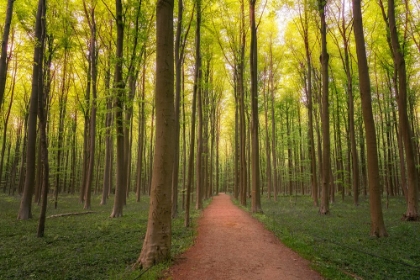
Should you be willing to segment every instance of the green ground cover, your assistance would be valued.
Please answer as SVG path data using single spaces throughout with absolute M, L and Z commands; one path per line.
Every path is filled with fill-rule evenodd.
M 341 200 L 331 205 L 331 214 L 326 216 L 319 215 L 311 199 L 307 197 L 299 196 L 295 197 L 279 197 L 278 202 L 270 201 L 265 197 L 261 200 L 264 213 L 255 215 L 268 229 L 272 231 L 289 247 L 298 252 L 313 263 L 315 269 L 321 272 L 323 276 L 330 279 L 420 279 L 420 223 L 402 221 L 401 218 L 406 208 L 405 200 L 401 197 L 389 199 L 389 206 L 383 209 L 385 224 L 390 237 L 377 239 L 369 236 L 370 225 L 369 206 L 367 198 L 362 198 L 359 207 L 354 206 L 350 198 L 343 202 Z
M 162 270 L 166 269 L 170 264 L 166 263 L 145 271 L 131 269 L 132 264 L 138 259 L 147 225 L 148 197 L 143 197 L 141 203 L 136 203 L 133 194 L 129 197 L 122 218 L 109 219 L 113 203 L 112 197 L 105 206 L 99 206 L 100 196 L 92 196 L 92 209 L 95 213 L 73 216 L 66 216 L 46 219 L 45 238 L 37 238 L 36 233 L 40 207 L 33 205 L 33 219 L 26 221 L 20 221 L 16 219 L 20 201 L 19 196 L 13 197 L 0 194 L 0 279 L 146 279 L 156 279 Z M 176 256 L 192 245 L 196 232 L 194 226 L 199 212 L 192 210 L 193 228 L 183 228 L 183 213 L 173 223 L 172 255 Z M 58 209 L 54 211 L 52 201 L 49 201 L 47 216 L 63 213 L 84 212 L 83 207 L 76 196 L 59 196 Z

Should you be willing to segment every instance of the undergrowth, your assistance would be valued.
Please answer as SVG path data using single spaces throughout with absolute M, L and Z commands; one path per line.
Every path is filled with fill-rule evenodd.
M 315 270 L 317 270 L 327 279 L 420 279 L 420 223 L 401 221 L 406 205 L 402 197 L 389 198 L 389 208 L 383 208 L 384 222 L 390 237 L 384 238 L 375 238 L 369 236 L 370 226 L 369 203 L 368 198 L 362 198 L 359 206 L 354 206 L 350 198 L 331 204 L 331 213 L 327 215 L 320 215 L 317 208 L 313 206 L 312 198 L 305 196 L 295 196 L 291 197 L 279 197 L 278 202 L 262 197 L 262 205 L 264 213 L 255 215 L 268 229 L 276 234 L 283 243 L 311 261 Z
M 138 269 L 133 270 L 132 266 L 138 258 L 147 227 L 148 203 L 148 197 L 142 197 L 141 203 L 136 203 L 134 195 L 129 197 L 121 218 L 109 218 L 113 204 L 113 197 L 109 200 L 107 205 L 99 206 L 100 196 L 92 196 L 92 209 L 94 213 L 82 215 L 55 217 L 46 219 L 45 238 L 37 238 L 36 233 L 40 207 L 33 204 L 33 218 L 26 221 L 20 221 L 16 219 L 20 201 L 20 196 L 13 197 L 0 194 L 0 279 L 151 279 L 157 279 L 163 270 L 170 266 L 170 262 L 153 267 L 146 271 Z M 183 213 L 180 213 L 178 218 L 173 221 L 172 230 L 172 256 L 178 255 L 192 245 L 196 233 L 195 224 L 199 212 L 191 208 L 192 227 L 186 229 L 183 225 Z M 64 213 L 84 212 L 83 205 L 78 202 L 78 196 L 59 196 L 58 209 L 53 209 L 53 202 L 49 201 L 47 216 Z

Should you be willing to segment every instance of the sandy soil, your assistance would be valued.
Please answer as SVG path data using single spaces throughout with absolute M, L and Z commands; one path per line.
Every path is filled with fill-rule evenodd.
M 286 279 L 323 279 L 320 275 L 309 267 L 310 263 L 288 248 L 277 239 L 274 234 L 265 229 L 261 223 L 233 204 L 229 196 L 225 194 L 220 194 L 213 198 L 212 202 L 204 211 L 198 223 L 198 235 L 193 246 L 186 252 L 176 259 L 175 263 L 166 274 L 164 279 L 189 280 L 245 279 L 249 280 L 260 279 Z

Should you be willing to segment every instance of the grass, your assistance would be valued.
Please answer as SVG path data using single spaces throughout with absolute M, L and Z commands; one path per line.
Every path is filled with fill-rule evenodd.
M 0 194 L 0 279 L 150 279 L 157 279 L 163 270 L 169 268 L 170 262 L 153 267 L 146 271 L 131 269 L 132 264 L 136 262 L 141 249 L 147 226 L 148 198 L 143 196 L 141 203 L 136 203 L 133 195 L 129 197 L 122 218 L 109 219 L 112 208 L 113 198 L 104 206 L 99 206 L 100 196 L 92 196 L 92 209 L 95 213 L 73 216 L 66 216 L 46 219 L 45 238 L 37 238 L 36 233 L 40 207 L 33 205 L 33 219 L 21 222 L 16 219 L 20 201 L 19 196 L 13 197 Z M 196 233 L 195 222 L 199 215 L 198 211 L 192 210 L 192 228 L 183 227 L 183 212 L 173 222 L 172 233 L 172 256 L 178 255 L 192 245 Z M 84 212 L 76 196 L 60 196 L 58 204 L 58 210 L 53 209 L 53 204 L 50 200 L 47 216 L 62 213 Z
M 298 197 L 279 197 L 278 202 L 262 197 L 262 206 L 265 213 L 255 215 L 267 228 L 273 232 L 288 246 L 304 257 L 312 261 L 314 269 L 318 270 L 326 279 L 420 279 L 420 223 L 414 222 L 406 222 L 401 220 L 402 215 L 405 211 L 406 205 L 402 197 L 390 198 L 388 208 L 383 210 L 385 224 L 389 235 L 387 238 L 374 238 L 369 236 L 370 227 L 369 204 L 368 199 L 362 198 L 359 206 L 354 206 L 350 198 L 343 202 L 341 200 L 331 205 L 331 214 L 326 216 L 319 214 L 310 197 L 296 196 Z

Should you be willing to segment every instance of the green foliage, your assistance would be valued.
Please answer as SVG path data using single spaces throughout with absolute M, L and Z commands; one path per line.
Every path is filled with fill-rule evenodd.
M 84 215 L 65 216 L 46 219 L 46 238 L 36 238 L 39 208 L 35 205 L 33 210 L 34 216 L 32 220 L 24 221 L 16 221 L 16 215 L 20 201 L 19 197 L 6 196 L 2 194 L 0 198 L 0 273 L 0 279 L 137 279 L 141 275 L 141 279 L 157 279 L 163 270 L 169 267 L 170 262 L 154 267 L 147 271 L 131 268 L 138 258 L 147 226 L 148 204 L 148 198 L 142 198 L 141 203 L 136 203 L 134 195 L 130 196 L 122 218 L 114 219 L 108 218 L 113 204 L 111 199 L 106 206 L 99 206 L 100 196 L 92 197 L 93 213 Z M 183 223 L 183 216 L 181 212 L 178 218 L 173 221 L 172 255 L 176 256 L 191 246 L 196 232 L 194 228 L 184 228 Z M 46 216 L 64 213 L 72 213 L 83 212 L 82 207 L 76 196 L 61 196 L 59 200 L 59 209 L 54 210 L 51 202 Z M 200 212 L 192 211 L 193 225 Z
M 362 198 L 359 207 L 354 206 L 349 198 L 347 201 L 331 204 L 331 214 L 327 216 L 318 214 L 317 208 L 313 206 L 312 200 L 308 197 L 295 197 L 279 197 L 278 203 L 263 197 L 263 209 L 265 214 L 259 214 L 255 217 L 263 222 L 268 229 L 272 231 L 288 246 L 312 262 L 315 269 L 319 271 L 328 279 L 354 279 L 356 276 L 361 279 L 420 279 L 420 268 L 419 264 L 420 256 L 418 249 L 420 244 L 418 233 L 420 229 L 420 223 L 409 223 L 399 220 L 405 209 L 405 203 L 403 198 L 390 198 L 388 208 L 384 210 L 384 220 L 390 237 L 380 239 L 369 237 L 370 223 L 368 198 Z

